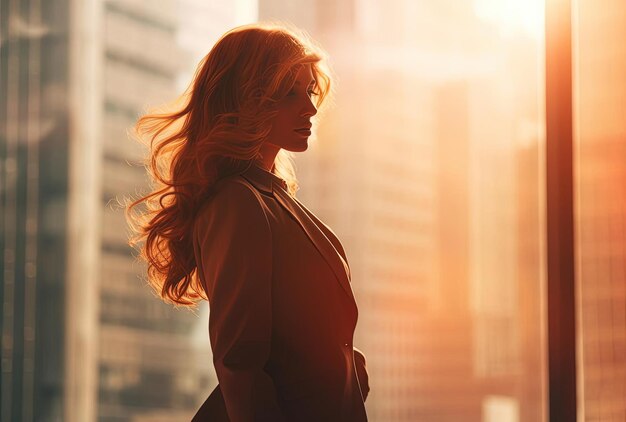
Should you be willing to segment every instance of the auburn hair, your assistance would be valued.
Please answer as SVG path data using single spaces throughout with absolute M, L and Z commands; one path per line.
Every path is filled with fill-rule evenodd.
M 190 85 L 180 97 L 163 109 L 153 109 L 139 118 L 134 127 L 134 137 L 150 149 L 144 163 L 151 182 L 151 192 L 135 200 L 126 199 L 126 216 L 131 232 L 129 244 L 139 250 L 139 259 L 147 262 L 147 281 L 164 302 L 194 308 L 200 300 L 207 298 L 198 276 L 193 244 L 193 226 L 197 211 L 210 195 L 216 182 L 223 178 L 243 172 L 252 161 L 260 159 L 260 148 L 270 131 L 277 102 L 284 98 L 293 85 L 300 65 L 310 64 L 315 82 L 315 102 L 318 108 L 330 94 L 331 80 L 325 53 L 303 31 L 280 24 L 254 24 L 235 28 L 223 35 L 199 64 Z M 294 196 L 298 188 L 291 154 L 281 149 L 276 157 L 272 171 L 287 182 L 289 193 Z

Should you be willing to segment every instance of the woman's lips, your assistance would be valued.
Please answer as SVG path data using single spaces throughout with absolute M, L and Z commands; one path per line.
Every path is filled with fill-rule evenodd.
M 297 132 L 299 134 L 306 136 L 310 136 L 311 134 L 311 130 L 308 128 L 302 128 L 300 129 L 296 129 L 295 132 Z

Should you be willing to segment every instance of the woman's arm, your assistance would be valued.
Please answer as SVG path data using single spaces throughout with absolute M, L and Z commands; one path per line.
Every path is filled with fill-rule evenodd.
M 195 227 L 202 261 L 201 266 L 210 304 L 209 330 L 215 368 L 230 420 L 234 422 L 246 421 L 280 421 L 284 419 L 278 406 L 273 381 L 263 369 L 270 356 L 272 316 L 272 248 L 270 227 L 262 203 L 251 188 L 241 182 L 233 180 L 224 186 L 205 208 L 198 215 Z

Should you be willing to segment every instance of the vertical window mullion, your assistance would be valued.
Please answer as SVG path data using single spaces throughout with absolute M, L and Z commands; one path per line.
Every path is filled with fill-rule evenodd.
M 572 69 L 572 39 L 571 0 L 546 0 L 546 148 L 547 268 L 548 342 L 548 401 L 550 421 L 576 421 L 576 350 L 574 244 L 573 171 Z

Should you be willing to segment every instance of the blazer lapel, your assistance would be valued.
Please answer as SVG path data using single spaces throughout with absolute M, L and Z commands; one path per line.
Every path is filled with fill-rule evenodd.
M 348 275 L 348 280 L 351 281 L 351 271 L 345 253 L 341 244 L 337 237 L 331 229 L 314 215 L 311 211 L 306 208 L 297 198 L 292 198 L 299 206 L 309 217 L 322 231 L 325 235 L 327 239 L 331 242 L 335 249 L 338 253 L 344 267 Z
M 273 188 L 274 196 L 284 209 L 289 212 L 302 228 L 311 241 L 326 261 L 333 271 L 343 290 L 347 293 L 350 298 L 353 298 L 353 294 L 349 280 L 349 269 L 346 263 L 330 241 L 322 231 L 309 216 L 294 200 L 290 198 L 286 192 L 279 187 Z

